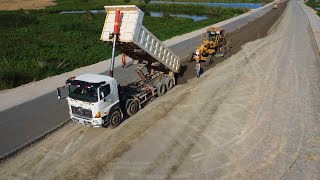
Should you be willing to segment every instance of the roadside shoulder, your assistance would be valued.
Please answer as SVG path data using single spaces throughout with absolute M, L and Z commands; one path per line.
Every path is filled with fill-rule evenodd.
M 303 11 L 309 22 L 310 27 L 312 31 L 313 35 L 314 38 L 319 52 L 320 52 L 320 18 L 317 14 L 317 12 L 313 9 L 309 7 L 302 1 L 298 1 L 299 6 L 300 6 Z

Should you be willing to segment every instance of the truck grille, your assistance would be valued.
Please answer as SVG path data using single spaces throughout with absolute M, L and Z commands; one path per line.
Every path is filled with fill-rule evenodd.
M 79 107 L 71 106 L 72 113 L 77 116 L 89 118 L 92 118 L 92 111 L 89 109 L 85 109 L 81 107 Z

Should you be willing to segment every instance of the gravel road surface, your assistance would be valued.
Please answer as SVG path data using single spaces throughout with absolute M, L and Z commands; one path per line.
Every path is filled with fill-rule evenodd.
M 228 179 L 318 179 L 320 175 L 320 107 L 319 92 L 320 74 L 319 54 L 311 35 L 308 22 L 296 1 L 291 0 L 282 16 L 269 31 L 269 35 L 246 44 L 236 54 L 208 70 L 198 79 L 192 79 L 176 87 L 161 98 L 156 99 L 141 111 L 115 129 L 90 128 L 72 123 L 68 124 L 50 136 L 0 165 L 0 179 L 62 179 L 201 179 L 223 178 Z

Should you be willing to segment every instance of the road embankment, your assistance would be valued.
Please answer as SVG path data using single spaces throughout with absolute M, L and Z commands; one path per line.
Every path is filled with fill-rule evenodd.
M 311 8 L 306 5 L 305 5 L 303 1 L 298 1 L 299 6 L 300 6 L 307 18 L 308 19 L 311 30 L 313 33 L 314 39 L 319 50 L 320 53 L 320 19 L 315 10 Z

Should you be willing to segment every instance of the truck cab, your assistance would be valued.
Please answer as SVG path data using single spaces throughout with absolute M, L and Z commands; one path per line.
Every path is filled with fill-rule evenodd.
M 58 98 L 62 99 L 66 98 L 68 102 L 70 116 L 72 120 L 81 124 L 96 127 L 103 127 L 107 126 L 113 128 L 117 127 L 121 122 L 124 116 L 129 117 L 134 115 L 148 103 L 156 97 L 162 96 L 174 87 L 176 83 L 175 74 L 180 73 L 181 58 L 175 54 L 147 29 L 142 25 L 144 13 L 135 5 L 127 5 L 123 6 L 105 6 L 106 16 L 105 22 L 101 36 L 101 40 L 112 45 L 113 52 L 117 49 L 133 59 L 137 65 L 135 71 L 138 76 L 137 80 L 123 86 L 119 86 L 114 78 L 107 76 L 95 74 L 84 74 L 67 80 L 64 87 L 57 88 Z M 110 69 L 110 76 L 113 76 L 114 58 L 114 53 L 112 53 Z
M 123 114 L 120 107 L 120 102 L 119 98 L 118 85 L 115 79 L 111 77 L 102 75 L 94 74 L 85 74 L 66 80 L 66 86 L 57 89 L 58 98 L 62 99 L 66 98 L 68 102 L 70 116 L 72 120 L 78 123 L 90 126 L 96 127 L 100 127 L 109 126 L 112 128 L 117 127 L 121 122 L 122 117 L 123 119 Z M 64 95 L 66 96 L 62 97 L 62 89 L 64 89 Z

